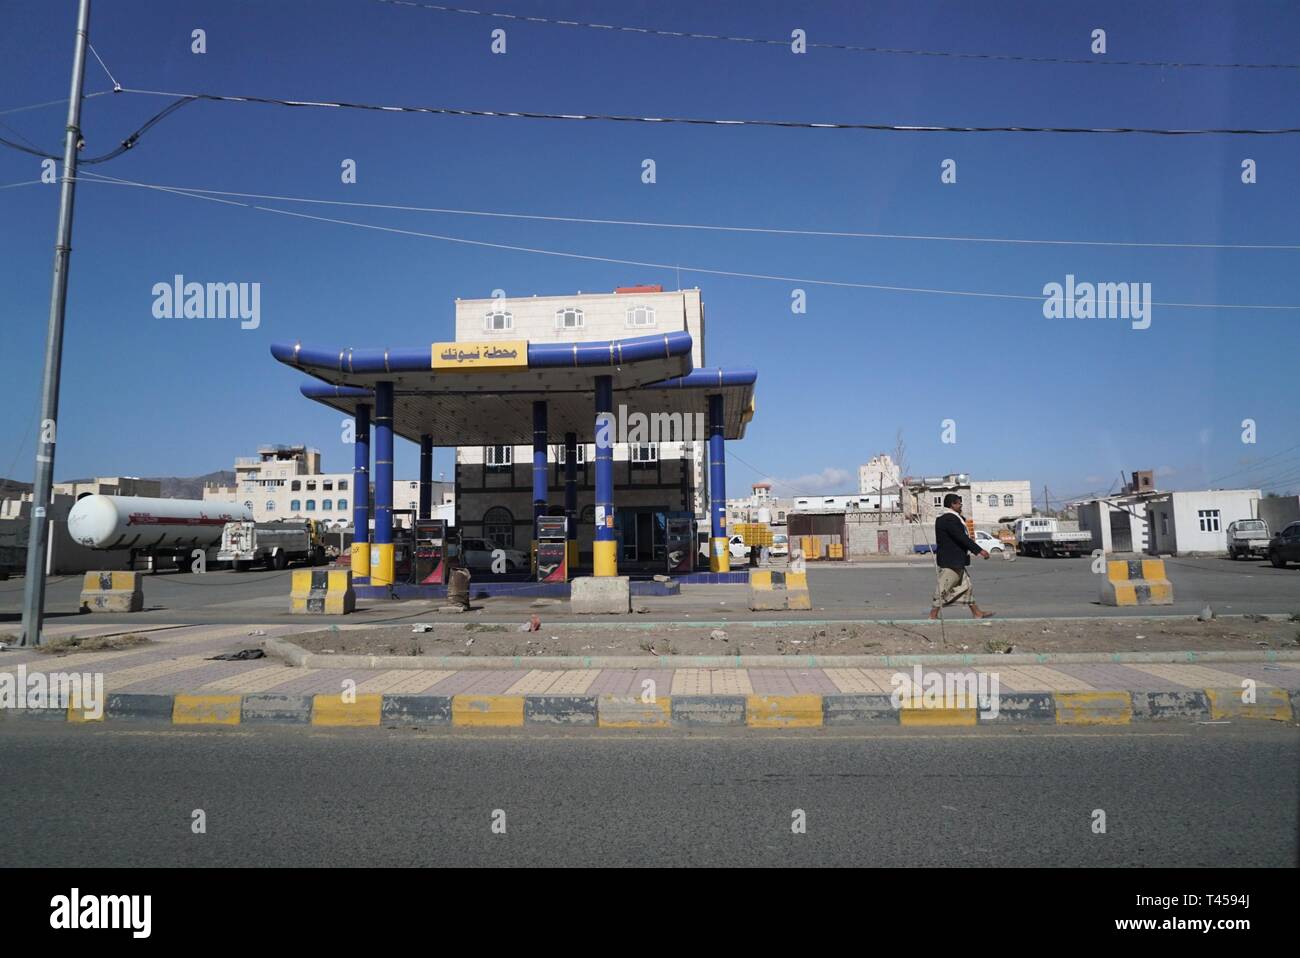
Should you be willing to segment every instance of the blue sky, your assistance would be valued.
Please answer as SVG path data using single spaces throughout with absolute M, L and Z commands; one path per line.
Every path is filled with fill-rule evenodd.
M 93 171 L 151 183 L 356 201 L 577 216 L 805 229 L 1030 238 L 1260 244 L 1300 243 L 1300 137 L 1181 137 L 886 133 L 462 118 L 197 102 L 159 124 L 130 153 Z M 1044 319 L 1040 303 L 856 289 L 682 273 L 683 285 L 701 285 L 708 315 L 708 362 L 758 368 L 758 413 L 744 442 L 730 444 L 729 495 L 766 476 L 788 481 L 778 492 L 853 491 L 857 466 L 904 434 L 911 473 L 1028 479 L 1058 496 L 1111 487 L 1121 471 L 1155 468 L 1164 489 L 1264 483 L 1279 491 L 1300 489 L 1300 312 L 1157 308 L 1143 331 L 1121 321 Z M 354 0 L 260 3 L 97 3 L 90 40 L 124 87 L 507 110 L 906 123 L 1190 127 L 1296 126 L 1300 71 L 1145 68 L 909 57 L 678 39 L 490 20 Z M 601 290 L 638 282 L 678 285 L 673 272 L 477 248 L 296 219 L 149 191 L 83 182 L 77 194 L 56 476 L 196 474 L 229 466 L 264 442 L 304 441 L 322 449 L 328 470 L 351 466 L 334 413 L 299 397 L 299 375 L 270 359 L 272 340 L 385 347 L 452 338 L 453 298 Z M 477 218 L 362 209 L 310 208 L 313 213 L 420 231 L 617 258 L 845 282 L 1039 295 L 1048 281 L 1150 282 L 1157 302 L 1300 304 L 1300 251 L 1025 246 L 699 232 Z M 894 2 L 793 4 L 482 0 L 487 10 L 778 39 L 801 27 L 813 41 L 938 50 L 1089 58 L 1089 32 L 1104 27 L 1112 59 L 1300 63 L 1300 8 L 1288 3 L 988 4 Z M 0 374 L 9 415 L 0 419 L 0 474 L 30 480 L 58 188 L 30 186 L 0 191 L 0 278 L 4 335 Z M 76 2 L 11 0 L 0 15 L 0 111 L 66 95 Z M 261 328 L 242 331 L 234 321 L 154 319 L 151 286 L 178 273 L 192 280 L 261 282 Z M 85 103 L 86 156 L 107 151 L 169 100 L 120 93 Z M 0 135 L 61 152 L 62 107 L 0 115 Z M 0 185 L 37 178 L 39 159 L 0 149 Z M 415 475 L 419 453 L 399 442 L 397 474 Z M 101 67 L 90 61 L 87 92 L 111 87 Z M 792 286 L 808 290 L 807 314 L 790 312 Z M 507 54 L 491 54 L 489 31 L 505 26 Z M 342 159 L 358 161 L 358 183 L 340 183 Z M 1241 184 L 1241 159 L 1257 161 L 1258 183 Z M 207 31 L 207 54 L 189 52 L 193 28 Z M 956 160 L 957 184 L 940 183 L 940 163 Z M 642 159 L 656 160 L 657 183 L 641 183 Z M 957 421 L 957 443 L 941 443 L 943 419 Z M 1240 442 L 1245 418 L 1256 421 L 1257 443 Z M 439 452 L 436 469 L 451 474 L 450 452 Z

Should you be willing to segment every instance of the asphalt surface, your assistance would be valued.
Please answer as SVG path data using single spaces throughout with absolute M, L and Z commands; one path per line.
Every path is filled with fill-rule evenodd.
M 1296 866 L 1300 731 L 1277 723 L 1202 725 L 1175 723 L 1119 729 L 915 730 L 847 734 L 737 731 L 731 734 L 479 733 L 400 730 L 226 729 L 203 730 L 86 728 L 32 720 L 0 724 L 0 768 L 5 769 L 7 807 L 0 817 L 0 866 L 654 865 L 1077 866 Z M 206 815 L 206 834 L 190 830 L 195 808 Z M 795 809 L 806 814 L 806 835 L 792 832 Z M 1092 830 L 1098 808 L 1107 816 L 1104 835 Z M 505 835 L 491 830 L 497 810 L 504 813 Z
M 1166 568 L 1175 588 L 1176 603 L 1171 607 L 1118 609 L 1098 604 L 1099 577 L 1091 571 L 1091 559 L 995 559 L 973 561 L 972 571 L 978 603 L 1004 617 L 1020 618 L 1105 615 L 1197 614 L 1208 601 L 1219 614 L 1300 612 L 1300 568 L 1275 569 L 1258 559 L 1234 562 L 1225 558 L 1166 559 Z M 678 620 L 733 621 L 740 619 L 918 619 L 927 613 L 934 584 L 934 566 L 925 561 L 849 565 L 809 564 L 811 612 L 749 613 L 743 586 L 686 586 L 679 597 L 634 598 L 634 604 L 649 610 L 636 621 Z M 254 624 L 303 621 L 287 612 L 291 571 L 234 573 L 222 570 L 203 574 L 164 572 L 144 578 L 145 611 L 131 615 L 131 623 Z M 52 577 L 47 587 L 47 614 L 50 624 L 81 623 L 122 624 L 122 617 L 106 614 L 78 616 L 80 577 Z M 384 602 L 363 600 L 350 622 L 438 619 L 436 601 Z M 23 579 L 0 582 L 0 634 L 21 620 Z M 528 598 L 494 598 L 475 601 L 484 607 L 482 621 L 513 620 L 530 607 Z

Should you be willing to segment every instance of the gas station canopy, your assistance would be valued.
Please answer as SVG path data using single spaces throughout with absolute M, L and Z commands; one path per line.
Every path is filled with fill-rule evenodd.
M 529 342 L 524 340 L 434 343 L 429 346 L 397 349 L 365 349 L 312 347 L 297 343 L 272 345 L 272 356 L 320 381 L 302 384 L 302 395 L 354 417 L 360 404 L 374 405 L 374 385 L 385 380 L 394 383 L 393 432 L 415 443 L 429 436 L 434 446 L 532 443 L 533 403 L 543 399 L 548 405 L 548 431 L 554 437 L 573 431 L 581 443 L 595 440 L 594 382 L 597 376 L 611 376 L 616 414 L 622 405 L 627 416 L 700 415 L 699 423 L 707 420 L 709 395 L 722 395 L 724 435 L 727 440 L 741 439 L 753 414 L 756 371 L 748 369 L 691 368 L 692 336 L 683 330 L 670 333 L 596 342 Z M 691 424 L 692 438 L 706 439 L 708 434 Z

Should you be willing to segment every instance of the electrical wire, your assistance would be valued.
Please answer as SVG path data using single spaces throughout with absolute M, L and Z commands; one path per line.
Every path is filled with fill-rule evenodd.
M 531 214 L 385 203 L 376 203 L 208 189 L 188 186 L 174 186 L 170 188 L 187 192 L 284 202 L 371 209 L 548 222 L 704 231 L 815 237 L 999 244 L 1140 248 L 1266 250 L 1300 251 L 1300 244 L 1250 244 L 1182 243 L 1035 239 L 924 234 L 911 234 L 754 227 Z M 162 187 L 95 173 L 107 182 L 136 187 Z
M 479 247 L 588 261 L 655 269 L 674 270 L 735 278 L 754 279 L 843 288 L 1008 300 L 1042 302 L 1042 295 L 1033 295 L 887 285 L 757 273 L 608 257 L 476 240 L 461 237 L 410 230 L 330 217 L 326 217 L 189 193 L 182 189 L 149 185 L 161 192 L 230 205 L 242 206 L 259 211 L 311 221 Z M 1282 304 L 1229 304 L 1183 303 L 1153 301 L 1151 305 L 1166 308 L 1226 309 L 1241 310 L 1300 310 L 1300 305 Z M 90 178 L 83 182 L 106 182 Z
M 68 103 L 68 98 L 63 98 L 29 105 L 0 110 L 0 115 L 5 115 L 32 110 L 55 105 L 59 105 Z M 97 91 L 87 94 L 83 94 L 82 100 L 87 100 L 116 91 Z
M 140 138 L 156 124 L 176 111 L 194 101 L 194 98 L 181 97 L 154 115 L 141 126 L 126 137 L 114 150 L 98 156 L 78 160 L 78 166 L 94 165 L 112 160 L 133 148 Z M 0 144 L 46 159 L 61 160 L 59 155 L 27 147 L 0 137 Z
M 471 117 L 530 119 L 741 127 L 747 126 L 795 129 L 826 129 L 883 132 L 1116 134 L 1134 134 L 1176 136 L 1203 135 L 1284 135 L 1300 133 L 1300 127 L 1278 128 L 1187 128 L 1108 127 L 957 126 L 935 125 L 803 121 L 762 119 L 733 119 L 686 117 L 655 117 L 615 114 L 554 113 L 533 111 L 496 111 L 434 106 L 381 105 L 338 101 L 294 100 L 262 96 L 242 96 L 200 93 L 182 93 L 124 88 L 120 92 L 218 102 L 247 103 L 293 107 L 341 109 L 398 113 L 416 113 Z
M 1177 68 L 1254 69 L 1300 69 L 1300 64 L 1276 63 L 1227 63 L 1120 60 L 1105 58 L 1034 57 L 1020 55 L 975 53 L 879 47 L 808 41 L 804 45 L 809 49 L 825 49 L 860 53 L 1017 62 L 1070 64 L 1098 66 L 1127 66 Z M 721 41 L 760 45 L 791 46 L 792 40 L 720 35 L 596 23 L 468 9 L 408 0 L 376 0 L 390 5 L 424 9 L 432 12 L 468 15 L 546 25 L 632 33 L 680 39 Z

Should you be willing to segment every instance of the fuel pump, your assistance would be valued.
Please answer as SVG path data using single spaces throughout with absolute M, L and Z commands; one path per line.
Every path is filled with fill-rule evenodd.
M 537 563 L 537 582 L 567 582 L 569 577 L 567 544 L 568 540 L 567 516 L 542 516 L 537 519 L 538 546 Z
M 419 584 L 445 585 L 449 582 L 450 568 L 454 561 L 454 555 L 449 555 L 448 547 L 450 531 L 446 519 L 420 519 L 415 521 L 414 563 L 413 582 Z
M 667 516 L 665 522 L 665 538 L 666 570 L 668 574 L 687 574 L 693 571 L 696 551 L 693 518 L 688 516 Z

